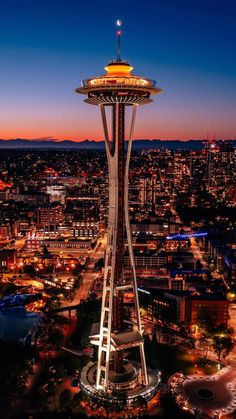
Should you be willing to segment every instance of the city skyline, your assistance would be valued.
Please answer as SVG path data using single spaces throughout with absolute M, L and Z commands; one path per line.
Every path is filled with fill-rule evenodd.
M 234 114 L 236 102 L 235 15 L 236 7 L 232 1 L 147 0 L 81 3 L 74 0 L 28 1 L 10 0 L 1 7 L 0 22 L 1 95 L 0 114 L 0 419 L 123 418 L 236 418 L 236 120 Z
M 140 75 L 154 76 L 164 91 L 160 100 L 151 107 L 147 106 L 140 115 L 134 135 L 136 139 L 145 138 L 178 139 L 185 140 L 206 138 L 207 134 L 223 139 L 234 139 L 236 130 L 234 114 L 236 92 L 235 73 L 236 61 L 233 54 L 236 38 L 233 19 L 235 7 L 232 1 L 227 1 L 224 5 L 220 2 L 201 1 L 194 5 L 190 5 L 184 0 L 178 6 L 171 0 L 166 6 L 160 2 L 149 1 L 145 6 L 147 19 L 142 19 L 144 5 L 140 2 L 131 2 L 127 5 L 122 1 L 111 9 L 106 1 L 101 10 L 95 5 L 94 13 L 89 15 L 89 21 L 85 18 L 87 11 L 86 5 L 78 5 L 72 0 L 70 8 L 62 1 L 48 5 L 44 1 L 32 6 L 29 1 L 25 0 L 23 6 L 14 1 L 2 6 L 2 40 L 0 49 L 2 61 L 1 96 L 1 125 L 0 138 L 7 139 L 15 138 L 38 139 L 68 139 L 79 141 L 86 139 L 103 140 L 102 125 L 98 120 L 96 109 L 88 111 L 84 109 L 82 99 L 79 104 L 73 90 L 81 79 L 100 74 L 107 61 L 116 57 L 115 22 L 118 17 L 123 21 L 123 31 L 121 55 L 123 59 L 128 59 Z M 93 118 L 94 124 L 89 124 L 89 118 Z

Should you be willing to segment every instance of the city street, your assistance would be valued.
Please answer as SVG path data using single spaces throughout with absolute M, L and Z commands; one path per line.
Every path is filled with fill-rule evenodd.
M 82 272 L 83 281 L 80 287 L 76 292 L 75 296 L 69 305 L 67 301 L 62 304 L 65 306 L 71 305 L 75 305 L 80 304 L 81 300 L 85 300 L 88 296 L 90 291 L 91 291 L 93 284 L 99 273 L 95 271 L 94 266 L 96 262 L 100 259 L 104 257 L 104 255 L 106 244 L 106 234 L 105 236 L 99 239 L 97 245 L 93 251 L 91 251 L 90 256 L 90 260 L 88 264 L 84 269 L 84 272 Z
M 193 237 L 191 237 L 190 240 L 191 246 L 191 250 L 194 256 L 195 261 L 198 260 L 200 261 L 202 265 L 202 269 L 209 270 L 209 265 L 204 258 L 204 252 L 199 249 L 199 246 L 197 241 L 198 240 Z M 226 288 L 229 288 L 228 285 L 224 279 L 224 276 L 219 274 L 216 269 L 212 270 L 211 269 L 211 274 L 214 279 L 219 279 L 219 278 L 223 281 Z
M 195 261 L 199 260 L 201 262 L 203 269 L 209 269 L 209 267 L 207 263 L 203 257 L 203 253 L 199 248 L 199 246 L 196 239 L 194 237 L 190 237 L 191 249 L 192 252 L 194 256 Z

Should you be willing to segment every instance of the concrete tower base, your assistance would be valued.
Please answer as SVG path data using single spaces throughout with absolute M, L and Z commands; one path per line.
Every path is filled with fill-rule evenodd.
M 90 362 L 82 369 L 79 381 L 82 391 L 92 399 L 95 401 L 105 399 L 112 404 L 126 405 L 131 407 L 139 401 L 141 397 L 147 401 L 151 400 L 157 392 L 160 381 L 160 371 L 148 369 L 147 371 L 148 375 L 148 385 L 144 385 L 140 383 L 139 378 L 140 365 L 134 362 L 127 362 L 125 370 L 123 374 L 111 374 L 109 377 L 109 388 L 105 391 L 96 389 L 96 379 L 97 363 Z

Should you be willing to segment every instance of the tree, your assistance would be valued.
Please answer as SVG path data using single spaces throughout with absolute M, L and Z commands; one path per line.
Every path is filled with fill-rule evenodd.
M 59 326 L 68 324 L 69 323 L 69 319 L 66 317 L 62 316 L 58 314 L 54 314 L 53 313 L 52 318 L 55 324 Z M 60 304 L 57 306 L 60 307 Z
M 10 283 L 0 283 L 0 298 L 5 297 L 3 296 L 9 295 L 15 292 L 16 288 L 17 288 L 14 284 Z
M 74 283 L 74 289 L 79 289 L 82 284 L 83 280 L 83 279 L 82 275 L 79 275 Z
M 29 275 L 30 276 L 34 277 L 35 275 L 36 277 L 36 272 L 37 274 L 35 267 L 32 265 L 25 265 L 24 268 L 24 273 Z
M 164 308 L 166 309 L 163 310 L 163 314 L 162 318 L 168 323 L 175 323 L 177 320 L 177 311 L 175 305 L 170 305 Z
M 59 400 L 60 410 L 65 411 L 70 411 L 72 406 L 72 401 L 71 392 L 67 389 L 65 389 L 60 395 Z
M 175 418 L 175 419 L 194 418 L 195 416 L 190 413 L 182 411 L 176 402 L 173 396 L 169 393 L 164 393 L 161 397 L 160 401 L 160 405 L 162 410 L 160 417 L 160 418 L 164 419 Z
M 96 270 L 100 270 L 101 271 L 104 266 L 104 258 L 100 258 L 94 265 L 94 269 Z
M 68 352 L 65 352 L 61 358 L 61 362 L 62 362 L 67 372 L 67 375 L 73 375 L 76 369 L 81 369 L 83 365 L 85 365 L 88 360 L 89 359 L 85 356 L 75 356 L 75 355 Z
M 214 331 L 215 325 L 215 321 L 217 316 L 217 312 L 208 308 L 209 307 L 203 307 L 197 311 L 196 319 L 196 323 L 203 329 L 208 333 L 212 333 Z
M 82 347 L 86 347 L 90 345 L 90 341 L 89 337 L 92 325 L 100 320 L 101 301 L 97 299 L 91 293 L 90 298 L 80 304 L 77 311 L 77 323 L 75 331 L 71 334 L 71 342 L 76 346 Z
M 199 271 L 201 270 L 203 266 L 199 259 L 196 261 L 196 270 L 200 270 Z
M 31 397 L 31 402 L 32 408 L 36 410 L 37 411 L 46 411 L 48 407 L 48 397 L 46 393 L 42 389 L 38 389 L 33 393 L 33 397 Z
M 97 397 L 92 402 L 92 407 L 96 409 L 94 410 L 100 410 L 102 414 L 98 417 L 103 417 L 105 416 L 107 418 L 116 416 L 115 415 L 115 413 L 121 412 L 127 404 L 127 393 L 125 390 L 121 391 L 121 390 L 117 393 L 116 389 L 112 391 L 112 399 L 110 393 L 106 391 L 101 390 L 97 390 Z
M 207 357 L 210 346 L 211 340 L 209 335 L 205 333 L 203 334 L 201 334 L 200 338 L 198 344 L 199 342 L 199 346 L 198 346 L 200 350 L 205 352 L 205 357 Z
M 210 256 L 206 256 L 206 260 L 208 264 L 210 264 L 212 259 L 211 258 Z
M 214 263 L 211 263 L 209 266 L 210 271 L 213 272 L 215 270 L 215 266 Z
M 170 327 L 167 323 L 164 323 L 163 328 L 162 326 L 161 332 L 162 336 L 166 342 L 169 342 L 170 340 L 173 336 L 173 332 Z
M 82 413 L 84 412 L 84 408 L 81 404 L 81 403 L 84 399 L 84 395 L 82 391 L 80 391 L 74 395 L 72 403 L 72 409 L 74 413 L 80 413 L 80 415 L 77 417 L 81 417 L 81 412 Z
M 221 336 L 217 335 L 213 337 L 213 349 L 216 354 L 217 354 L 219 361 L 222 355 L 224 359 L 234 348 L 234 343 L 231 337 L 229 336 Z
M 50 397 L 55 396 L 55 391 L 56 385 L 57 385 L 55 381 L 50 381 L 48 384 L 47 389 L 49 398 Z
M 43 255 L 46 256 L 50 255 L 51 254 L 50 251 L 49 251 L 47 246 L 45 244 L 43 247 Z
M 0 409 L 8 407 L 13 403 L 14 403 L 16 399 L 24 394 L 29 376 L 32 372 L 32 367 L 30 362 L 35 355 L 35 350 L 31 347 L 27 347 L 20 344 L 14 343 L 8 343 L 0 341 L 0 391 L 1 396 L 0 399 Z
M 79 275 L 81 273 L 82 267 L 80 263 L 78 263 L 76 267 L 73 269 L 72 274 L 75 276 Z
M 143 396 L 140 395 L 136 398 L 135 402 L 135 406 L 138 407 L 143 410 L 143 413 L 147 411 L 147 402 L 145 398 Z
M 188 327 L 185 322 L 182 321 L 179 325 L 179 333 L 181 337 L 187 337 L 189 335 L 189 331 Z
M 56 328 L 56 329 L 51 330 L 49 334 L 48 341 L 46 341 L 50 344 L 57 346 L 61 346 L 63 344 L 64 340 L 64 336 L 60 329 Z
M 61 307 L 61 301 L 59 297 L 57 296 L 53 296 L 52 298 L 48 299 L 46 306 L 47 306 L 47 310 L 53 310 Z

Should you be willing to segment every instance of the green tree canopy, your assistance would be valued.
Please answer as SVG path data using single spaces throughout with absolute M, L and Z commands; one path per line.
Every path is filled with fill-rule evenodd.
M 196 318 L 197 324 L 208 333 L 212 333 L 214 331 L 215 325 L 215 321 L 217 316 L 217 312 L 213 310 L 211 310 L 207 307 L 203 307 L 199 310 L 198 310 Z
M 29 275 L 32 276 L 36 276 L 36 272 L 37 274 L 35 267 L 32 265 L 25 265 L 23 271 L 24 269 L 24 273 Z
M 213 337 L 213 349 L 216 354 L 217 354 L 219 361 L 222 356 L 224 358 L 232 351 L 234 347 L 234 343 L 231 337 L 229 336 L 221 336 L 217 335 Z

